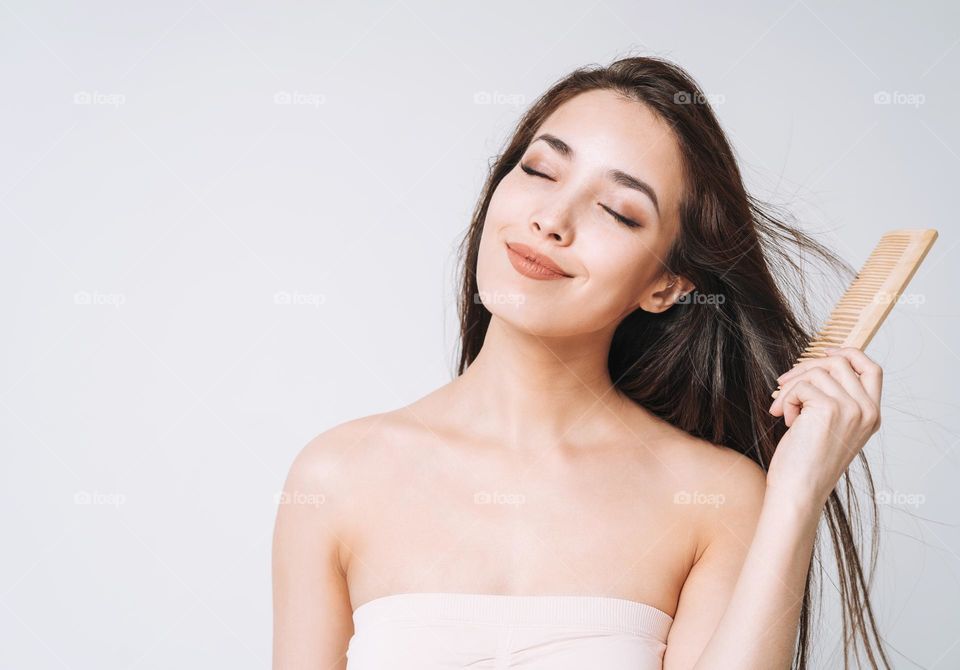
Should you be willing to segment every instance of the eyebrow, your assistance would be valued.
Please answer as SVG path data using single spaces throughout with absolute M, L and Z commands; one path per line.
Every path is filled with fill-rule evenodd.
M 609 169 L 606 173 L 607 178 L 619 185 L 639 191 L 647 195 L 653 203 L 658 216 L 660 217 L 659 202 L 655 190 L 647 183 L 619 169 Z M 545 142 L 565 158 L 572 160 L 575 156 L 575 152 L 572 147 L 558 137 L 548 133 L 543 133 L 535 138 L 531 143 L 541 140 Z

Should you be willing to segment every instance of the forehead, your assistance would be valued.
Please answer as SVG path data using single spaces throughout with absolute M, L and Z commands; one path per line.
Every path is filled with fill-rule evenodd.
M 576 154 L 574 160 L 601 169 L 618 168 L 648 182 L 656 191 L 668 217 L 675 213 L 682 184 L 682 166 L 680 149 L 669 126 L 642 103 L 628 99 L 611 90 L 592 90 L 578 95 L 559 106 L 541 125 L 536 134 L 547 132 L 559 137 L 572 147 Z M 536 142 L 549 151 L 545 142 Z

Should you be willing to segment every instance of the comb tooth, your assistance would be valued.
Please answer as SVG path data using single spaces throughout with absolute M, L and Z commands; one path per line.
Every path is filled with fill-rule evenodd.
M 938 236 L 936 229 L 924 229 L 912 230 L 902 229 L 888 232 L 882 236 L 814 338 L 808 342 L 795 364 L 825 357 L 828 348 L 846 345 L 864 349 L 901 295 Z

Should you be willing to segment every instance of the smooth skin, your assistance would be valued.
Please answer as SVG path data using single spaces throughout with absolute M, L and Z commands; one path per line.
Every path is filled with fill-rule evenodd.
M 533 140 L 518 166 L 502 180 L 490 203 L 481 241 L 477 273 L 481 297 L 493 316 L 480 354 L 463 375 L 405 407 L 339 424 L 312 439 L 293 461 L 279 507 L 274 538 L 274 670 L 345 669 L 353 610 L 383 595 L 421 591 L 521 595 L 585 595 L 618 597 L 653 605 L 674 617 L 664 658 L 665 670 L 789 668 L 816 526 L 827 498 L 847 466 L 878 427 L 882 370 L 862 352 L 846 349 L 796 367 L 780 379 L 783 390 L 769 410 L 789 426 L 766 475 L 753 461 L 729 448 L 696 439 L 652 415 L 615 389 L 607 369 L 607 355 L 617 323 L 637 308 L 661 313 L 695 287 L 685 278 L 669 274 L 661 263 L 679 230 L 680 153 L 670 130 L 642 105 L 607 91 L 589 91 L 566 102 L 539 128 L 573 149 L 565 153 L 546 140 Z M 510 265 L 503 245 L 520 241 L 550 255 L 573 278 L 539 282 L 521 275 Z M 658 200 L 607 179 L 608 168 L 620 169 L 650 184 Z

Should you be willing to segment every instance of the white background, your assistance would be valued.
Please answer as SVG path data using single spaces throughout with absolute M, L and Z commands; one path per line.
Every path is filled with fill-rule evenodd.
M 270 544 L 276 493 L 295 454 L 314 435 L 340 422 L 404 405 L 451 379 L 457 333 L 454 248 L 467 225 L 488 164 L 524 107 L 572 68 L 632 53 L 666 56 L 689 70 L 713 98 L 755 195 L 790 207 L 804 224 L 858 267 L 885 229 L 936 226 L 942 237 L 868 352 L 886 368 L 884 429 L 866 448 L 891 503 L 883 505 L 882 560 L 874 597 L 881 626 L 895 650 L 897 667 L 960 668 L 958 487 L 958 278 L 960 6 L 949 3 L 874 3 L 864 7 L 827 2 L 639 3 L 614 0 L 580 3 L 238 3 L 190 0 L 155 4 L 8 2 L 1 4 L 0 245 L 4 318 L 0 351 L 0 519 L 0 668 L 266 668 L 271 644 Z M 837 667 L 836 591 L 829 585 L 818 667 Z

